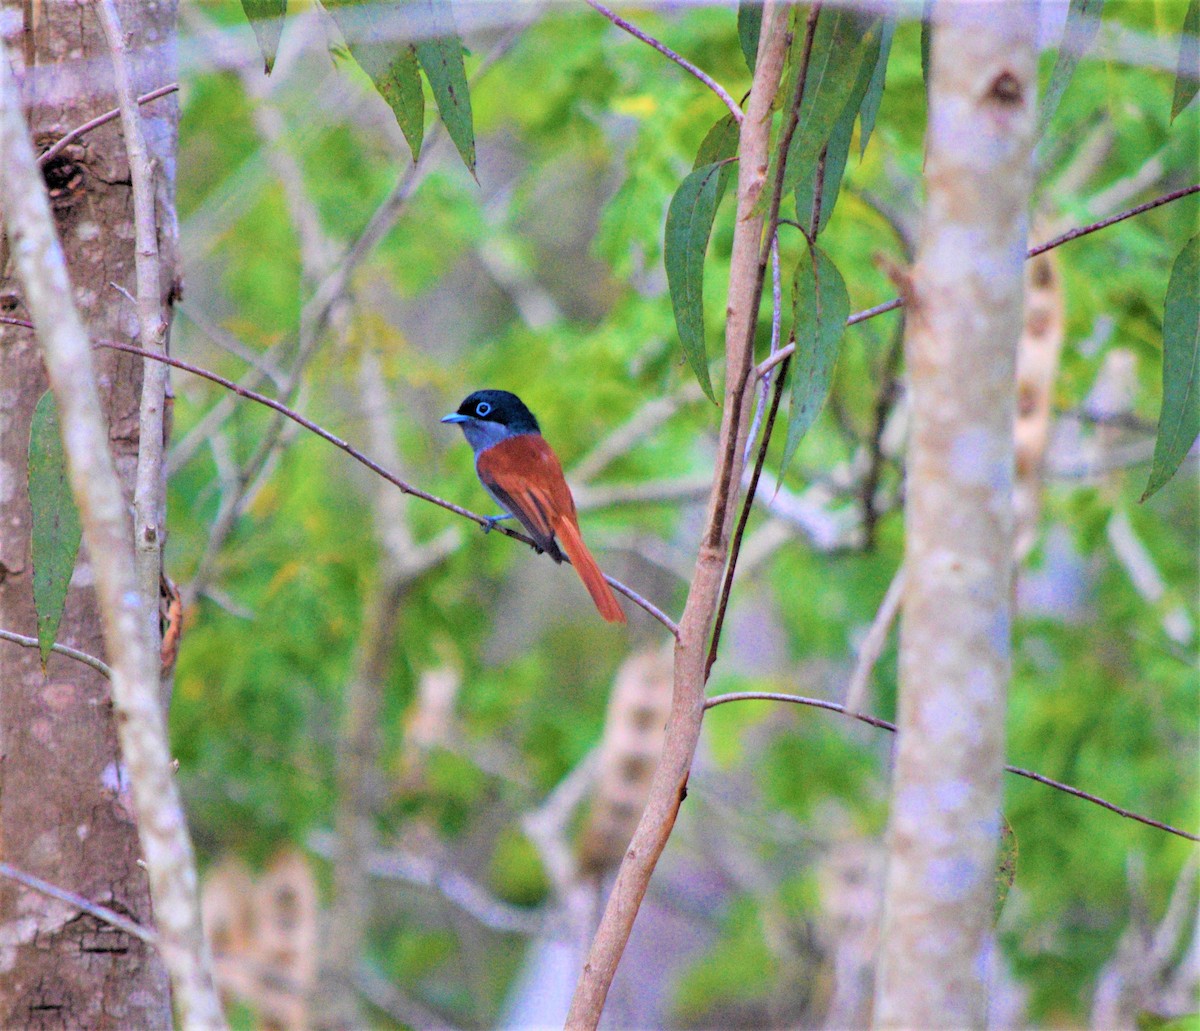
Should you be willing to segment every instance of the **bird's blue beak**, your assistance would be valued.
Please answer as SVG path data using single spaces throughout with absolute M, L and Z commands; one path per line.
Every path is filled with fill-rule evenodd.
M 453 413 L 445 416 L 439 421 L 443 423 L 463 423 L 469 420 L 467 417 L 458 413 Z

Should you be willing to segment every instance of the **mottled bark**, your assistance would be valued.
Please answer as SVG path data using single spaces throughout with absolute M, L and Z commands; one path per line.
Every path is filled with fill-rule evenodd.
M 1016 346 L 1022 327 L 1022 268 L 1025 252 L 1036 100 L 1036 11 L 1030 3 L 1003 4 L 940 4 L 933 41 L 924 226 L 908 303 L 906 348 L 914 411 L 907 467 L 905 586 L 900 659 L 899 735 L 891 800 L 884 926 L 876 998 L 875 1026 L 912 1028 L 983 1027 L 987 1011 L 986 958 L 992 914 L 1004 761 L 1004 721 L 1010 658 Z
M 0 642 L 0 854 L 14 865 L 151 925 L 153 918 L 126 778 L 119 762 L 109 683 L 100 674 L 69 658 L 52 656 L 43 674 L 36 651 Z M 172 1021 L 167 976 L 159 957 L 142 942 L 7 882 L 0 884 L 0 1027 L 168 1027 Z M 94 131 L 45 169 L 77 302 L 94 338 L 133 341 L 137 335 L 136 311 L 111 284 L 134 289 L 133 216 L 126 156 L 118 122 Z M 34 54 L 34 63 L 17 68 L 30 124 L 39 142 L 49 140 L 115 105 L 111 59 L 91 5 L 53 3 L 28 7 L 38 15 L 25 47 L 14 46 L 11 54 Z M 31 588 L 30 515 L 25 486 L 25 458 L 32 410 L 47 384 L 37 343 L 31 331 L 0 324 L 0 627 L 36 634 Z M 140 361 L 106 352 L 96 359 L 112 451 L 127 497 L 132 495 L 137 456 Z M 141 92 L 174 80 L 174 3 L 124 3 L 121 10 L 134 41 L 136 86 Z M 103 656 L 104 646 L 87 550 L 81 552 L 58 639 L 91 654 Z M 145 111 L 150 142 L 169 188 L 173 175 L 177 103 L 165 97 Z M 29 318 L 6 244 L 0 243 L 0 315 Z M 20 3 L 4 3 L 6 16 L 28 9 Z

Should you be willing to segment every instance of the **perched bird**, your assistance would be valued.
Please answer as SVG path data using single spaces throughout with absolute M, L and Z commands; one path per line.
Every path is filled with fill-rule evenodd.
M 601 570 L 586 547 L 580 534 L 574 501 L 556 454 L 542 437 L 536 418 L 516 395 L 507 391 L 486 389 L 471 393 L 456 411 L 440 421 L 459 425 L 474 451 L 476 472 L 484 488 L 504 511 L 489 523 L 513 516 L 519 520 L 540 549 L 560 564 L 566 556 L 577 572 L 605 621 L 624 624 L 625 617 Z

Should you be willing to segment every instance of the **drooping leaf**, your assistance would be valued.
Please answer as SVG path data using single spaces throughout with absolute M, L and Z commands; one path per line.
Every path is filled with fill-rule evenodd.
M 738 35 L 742 51 L 750 71 L 754 71 L 761 28 L 762 12 L 762 3 L 751 0 L 742 0 L 738 7 L 737 22 Z
M 860 159 L 864 154 L 875 124 L 885 85 L 887 65 L 897 22 L 894 17 L 885 17 L 882 27 L 879 50 L 874 70 L 860 107 Z
M 922 77 L 927 93 L 929 86 L 932 38 L 934 30 L 933 8 L 935 0 L 925 0 L 921 18 L 920 46 Z
M 1001 814 L 1001 831 L 997 859 L 993 912 L 993 923 L 998 921 L 1015 879 L 1019 852 L 1016 835 L 1008 819 Z
M 833 129 L 858 81 L 863 52 L 873 38 L 878 39 L 881 27 L 878 18 L 868 22 L 848 8 L 823 8 L 817 22 L 798 121 L 788 152 L 783 186 L 786 192 L 792 192 L 798 183 L 807 177 L 816 165 Z M 793 60 L 798 52 L 794 47 Z
M 1200 89 L 1200 0 L 1190 0 L 1182 27 L 1178 67 L 1173 96 L 1171 118 L 1172 120 L 1187 107 Z
M 717 203 L 720 177 L 723 165 L 711 162 L 691 172 L 677 190 L 668 209 L 664 245 L 664 259 L 677 327 L 685 355 L 706 395 L 715 402 L 715 395 L 709 374 L 704 331 L 703 298 L 703 265 Z
M 706 135 L 699 148 L 693 166 L 693 170 L 712 163 L 723 162 L 718 178 L 716 203 L 718 207 L 723 197 L 728 183 L 736 167 L 735 163 L 729 160 L 736 156 L 740 137 L 740 127 L 731 114 L 718 121 Z
M 792 371 L 792 390 L 788 429 L 781 471 L 787 466 L 804 435 L 816 419 L 828 396 L 840 345 L 850 308 L 849 297 L 844 280 L 837 268 L 821 249 L 814 247 L 804 250 L 795 272 L 793 295 L 793 314 L 796 345 Z
M 58 630 L 81 539 L 80 520 L 70 490 L 56 404 L 52 393 L 48 391 L 37 401 L 31 425 L 28 458 L 28 485 L 32 518 L 31 546 L 32 550 L 33 587 L 41 661 L 45 664 Z
M 1039 136 L 1044 132 L 1056 110 L 1079 62 L 1093 41 L 1099 28 L 1104 0 L 1070 0 L 1063 36 L 1052 73 L 1040 105 L 1038 129 Z
M 1174 262 L 1166 293 L 1163 326 L 1163 398 L 1149 482 L 1140 500 L 1145 502 L 1172 477 L 1200 434 L 1200 288 L 1200 234 L 1190 239 Z
M 410 44 L 396 38 L 397 23 L 395 17 L 385 17 L 376 3 L 354 0 L 324 0 L 324 5 L 332 16 L 346 40 L 350 53 L 370 79 L 382 98 L 391 109 L 416 161 L 419 157 L 424 135 L 425 100 L 415 48 Z
M 882 25 L 873 26 L 861 58 L 859 76 L 845 105 L 832 130 L 826 147 L 823 166 L 819 161 L 808 177 L 798 183 L 795 194 L 797 219 L 811 237 L 816 235 L 825 227 L 836 203 L 850 148 L 854 124 L 877 66 L 881 40 Z M 822 184 L 819 225 L 812 227 L 813 200 L 818 176 Z
M 433 24 L 445 30 L 443 34 L 416 42 L 416 55 L 428 79 L 438 107 L 439 114 L 451 139 L 471 174 L 475 174 L 475 143 L 470 95 L 464 66 L 462 41 L 453 29 L 446 0 L 435 3 L 425 1 L 420 6 L 430 13 Z
M 269 75 L 272 71 L 281 37 L 288 0 L 241 0 L 242 8 L 252 28 L 264 59 L 264 72 Z

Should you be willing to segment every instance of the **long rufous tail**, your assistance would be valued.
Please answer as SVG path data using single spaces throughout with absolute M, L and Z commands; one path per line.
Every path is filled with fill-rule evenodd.
M 555 527 L 555 532 L 559 542 L 592 598 L 601 616 L 607 621 L 613 623 L 626 623 L 626 618 L 603 574 L 584 543 L 577 525 L 571 519 L 559 518 Z

